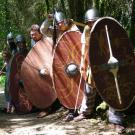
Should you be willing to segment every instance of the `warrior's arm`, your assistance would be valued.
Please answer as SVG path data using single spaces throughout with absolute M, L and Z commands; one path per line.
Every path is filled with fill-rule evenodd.
M 86 34 L 86 27 L 85 27 L 82 34 L 81 39 L 82 48 L 81 51 L 81 58 L 80 71 L 85 70 L 83 69 L 84 67 L 85 56 L 86 42 L 86 36 L 85 38 Z
M 50 24 L 49 20 L 47 18 L 42 24 L 40 28 L 40 32 L 44 35 L 46 35 L 47 32 L 49 28 Z
M 40 28 L 40 32 L 45 36 L 50 34 L 51 36 L 53 32 L 53 27 L 51 25 L 51 19 L 47 18 L 42 24 Z

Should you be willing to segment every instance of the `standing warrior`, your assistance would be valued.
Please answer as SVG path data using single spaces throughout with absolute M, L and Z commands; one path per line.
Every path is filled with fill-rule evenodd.
M 57 26 L 59 33 L 59 35 L 57 39 L 57 42 L 58 44 L 64 34 L 67 35 L 64 33 L 67 33 L 71 31 L 76 31 L 80 32 L 79 31 L 78 27 L 74 24 L 73 20 L 69 19 L 67 19 L 63 13 L 64 12 L 56 11 L 54 15 L 54 17 L 56 21 Z M 68 122 L 69 121 L 73 120 L 74 117 L 77 116 L 77 111 L 76 113 L 74 109 L 69 109 L 69 111 L 67 115 L 64 119 L 64 121 Z M 74 44 L 76 44 L 75 42 Z M 63 45 L 64 47 L 64 44 Z
M 10 105 L 11 101 L 11 97 L 9 91 L 9 80 L 10 66 L 10 61 L 11 55 L 9 51 L 8 50 L 4 50 L 2 54 L 4 62 L 4 68 L 6 69 L 6 73 L 5 86 L 4 91 L 6 104 L 5 105 L 5 109 L 4 107 L 3 112 L 10 113 L 12 111 Z M 4 73 L 1 69 L 0 74 L 1 75 Z
M 85 94 L 83 99 L 81 108 L 80 109 L 80 115 L 77 117 L 73 119 L 76 121 L 78 121 L 83 119 L 88 118 L 89 114 L 90 116 L 93 111 L 93 107 L 94 109 L 96 95 L 97 91 L 95 85 L 91 72 L 91 68 L 89 67 L 88 66 L 87 73 L 87 77 L 85 87 L 85 91 L 84 89 Z M 82 58 L 83 56 L 81 63 L 81 71 L 82 73 L 85 68 L 85 66 L 84 61 L 88 55 L 89 39 L 90 35 L 90 31 L 92 27 L 95 22 L 99 17 L 98 11 L 94 8 L 92 8 L 87 11 L 85 15 L 85 20 L 87 24 L 82 35 Z M 125 132 L 125 129 L 123 125 L 124 121 L 123 113 L 116 110 L 110 107 L 109 106 L 109 111 L 108 116 L 109 122 L 113 124 L 116 132 L 121 133 Z
M 31 26 L 30 34 L 32 39 L 35 41 L 36 46 L 34 46 L 27 56 L 26 59 L 27 62 L 27 59 L 31 59 L 31 61 L 34 61 L 36 59 L 38 59 L 37 64 L 35 61 L 35 66 L 39 67 L 38 68 L 42 67 L 40 68 L 42 69 L 38 69 L 38 73 L 40 74 L 37 74 L 37 71 L 34 71 L 33 75 L 34 74 L 38 75 L 38 79 L 42 82 L 38 82 L 41 84 L 44 83 L 44 87 L 42 86 L 38 86 L 34 88 L 36 90 L 37 87 L 37 91 L 45 92 L 45 93 L 39 93 L 43 95 L 40 97 L 37 95 L 34 99 L 34 95 L 33 98 L 31 95 L 34 94 L 36 95 L 36 93 L 31 93 L 32 90 L 30 91 L 30 98 L 33 104 L 34 101 L 36 107 L 39 108 L 41 112 L 38 114 L 37 118 L 42 118 L 55 111 L 56 111 L 57 107 L 54 106 L 57 104 L 59 104 L 57 100 L 55 100 L 56 96 L 53 92 L 51 93 L 52 89 L 53 90 L 52 86 L 51 76 L 51 71 L 52 53 L 51 48 L 52 50 L 52 40 L 50 37 L 46 36 L 46 32 L 43 36 L 42 31 L 40 31 L 40 27 L 36 24 L 35 24 Z M 48 101 L 45 103 L 43 102 L 43 98 L 41 98 L 47 93 L 48 94 L 46 100 Z M 34 81 L 33 85 L 36 85 L 37 82 L 34 79 L 36 78 L 32 78 L 35 82 Z M 29 64 L 25 65 L 25 63 L 24 61 L 24 66 L 29 66 L 27 67 L 29 68 L 33 68 L 28 65 Z M 38 55 L 34 55 L 34 56 L 30 58 L 29 56 L 33 55 L 34 52 L 34 54 L 38 53 Z M 39 98 L 41 99 L 39 101 L 35 101 L 35 98 Z M 27 89 L 31 88 L 32 85 L 30 84 L 26 85 L 30 88 Z M 28 75 L 28 76 L 31 75 L 32 72 L 31 71 Z M 50 105 L 48 105 L 52 102 L 54 102 Z M 26 81 L 23 82 L 27 83 Z M 31 69 L 34 70 L 34 69 L 35 68 Z M 26 79 L 25 76 L 24 79 Z M 49 97 L 50 96 L 52 97 Z M 48 107 L 45 107 L 46 106 Z
M 93 8 L 88 10 L 87 11 L 85 14 L 85 23 L 87 24 L 84 29 L 81 39 L 82 45 L 82 56 L 80 68 L 80 72 L 83 74 L 84 73 L 86 73 L 86 82 L 84 88 L 84 96 L 82 102 L 82 104 L 79 111 L 79 116 L 78 116 L 75 118 L 74 119 L 75 121 L 79 121 L 83 119 L 89 118 L 89 117 L 92 113 L 94 108 L 96 95 L 96 90 L 94 82 L 92 77 L 90 65 L 89 67 L 87 62 L 86 64 L 86 59 L 88 59 L 88 53 L 89 43 L 90 31 L 92 27 L 95 22 L 99 17 L 99 13 L 98 13 L 97 9 Z
M 28 52 L 26 46 L 26 42 L 24 36 L 20 35 L 17 35 L 16 38 L 16 44 L 18 48 L 18 52 L 14 55 L 13 60 L 12 58 L 11 69 L 10 80 L 13 80 L 10 83 L 10 91 L 12 99 L 12 101 L 15 107 L 16 112 L 19 113 L 23 114 L 24 113 L 29 113 L 31 111 L 32 107 L 29 101 L 24 93 L 23 84 L 22 80 L 21 79 L 20 72 L 22 63 L 26 56 Z
M 6 85 L 7 91 L 8 92 L 10 93 L 8 94 L 9 96 L 10 101 L 9 101 L 7 109 L 8 108 L 9 108 L 7 112 L 12 113 L 14 110 L 13 102 L 12 102 L 10 90 L 10 85 L 11 81 L 10 83 L 11 79 L 10 81 L 11 67 L 12 61 L 14 56 L 17 52 L 17 47 L 14 41 L 14 38 L 12 33 L 10 32 L 7 36 L 7 44 L 9 47 L 11 54 L 10 60 L 8 61 L 7 68 L 7 76 L 6 74 L 7 80 L 7 85 L 6 83 L 7 87 Z

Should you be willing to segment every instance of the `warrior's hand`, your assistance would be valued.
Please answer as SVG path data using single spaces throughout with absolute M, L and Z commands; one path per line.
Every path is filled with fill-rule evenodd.
M 83 63 L 81 63 L 80 68 L 80 73 L 83 73 L 85 70 L 85 64 Z
M 50 20 L 48 21 L 53 20 L 54 16 L 53 14 L 48 14 L 48 20 Z

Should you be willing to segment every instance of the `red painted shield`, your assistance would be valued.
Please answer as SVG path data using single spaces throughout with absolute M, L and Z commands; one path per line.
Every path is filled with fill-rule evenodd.
M 102 98 L 112 107 L 117 110 L 124 110 L 128 108 L 132 103 L 134 99 L 135 95 L 135 62 L 132 45 L 131 44 L 125 31 L 119 23 L 114 19 L 110 17 L 106 17 L 99 19 L 94 25 L 91 31 L 90 39 L 89 58 L 92 70 L 92 72 L 96 86 Z
M 53 88 L 52 77 L 52 42 L 50 41 L 51 40 L 46 38 L 43 40 L 41 40 L 38 42 L 36 44 L 31 50 L 28 54 L 24 61 L 22 65 L 21 71 L 21 75 L 23 80 L 27 95 L 32 103 L 37 107 L 40 108 L 45 108 L 49 106 L 54 102 L 57 97 L 55 92 Z M 46 71 L 46 75 L 40 74 L 41 69 L 45 69 Z
M 53 60 L 53 78 L 55 89 L 57 93 L 59 99 L 64 106 L 71 109 L 74 109 L 76 104 L 77 109 L 79 107 L 82 101 L 83 93 L 83 87 L 84 81 L 82 78 L 81 85 L 81 86 L 79 94 L 78 93 L 78 88 L 80 79 L 80 75 L 79 71 L 78 71 L 81 59 L 81 33 L 77 31 L 71 31 L 63 34 L 60 38 L 56 46 L 56 47 Z M 77 67 L 76 73 L 75 71 L 72 76 L 69 72 L 68 74 L 68 69 L 70 66 Z M 79 95 L 78 100 L 78 102 L 76 102 L 77 96 L 78 95 Z
M 32 107 L 32 105 L 28 99 L 24 90 L 25 89 L 23 89 L 19 86 L 19 82 L 21 79 L 20 73 L 21 67 L 21 65 L 25 57 L 25 53 L 24 55 L 17 53 L 13 58 L 11 64 L 10 80 L 10 84 L 9 89 L 11 95 L 12 101 L 14 105 L 17 112 L 20 113 L 27 113 L 31 111 Z

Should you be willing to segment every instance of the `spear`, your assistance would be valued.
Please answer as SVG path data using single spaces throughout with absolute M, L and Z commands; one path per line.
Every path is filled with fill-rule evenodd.
M 86 31 L 84 27 L 84 31 L 81 37 L 82 49 L 81 54 L 81 58 L 80 71 L 80 79 L 78 88 L 76 100 L 74 113 L 75 112 L 76 112 L 78 101 L 78 99 L 79 97 L 81 84 L 83 77 L 82 78 L 83 73 L 82 69 L 81 69 L 84 64 L 85 57 L 84 59 L 85 49 L 86 44 L 85 35 Z

